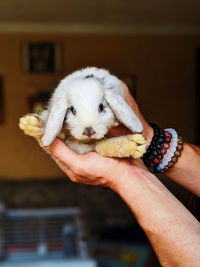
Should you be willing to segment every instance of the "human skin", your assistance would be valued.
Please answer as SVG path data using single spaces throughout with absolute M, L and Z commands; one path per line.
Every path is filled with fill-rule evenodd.
M 106 158 L 94 152 L 87 153 L 86 155 L 78 155 L 67 147 L 61 140 L 57 139 L 49 148 L 49 150 L 58 165 L 63 171 L 73 182 L 94 185 L 99 185 L 108 187 L 117 192 L 129 207 L 134 214 L 138 222 L 145 232 L 151 243 L 157 255 L 162 266 L 171 267 L 198 267 L 200 260 L 200 227 L 199 223 L 189 212 L 167 189 L 151 172 L 150 174 L 140 159 L 134 160 L 129 160 Z
M 165 173 L 166 176 L 175 182 L 179 184 L 195 194 L 195 195 L 200 196 L 200 180 L 199 175 L 200 167 L 200 148 L 196 146 L 191 144 L 185 143 L 184 145 L 184 149 L 181 156 L 175 166 Z M 147 140 L 147 144 L 150 144 L 153 134 L 153 130 L 146 120 L 144 118 L 140 111 L 136 102 L 132 97 L 126 85 L 123 84 L 127 102 L 128 102 L 131 107 L 140 119 L 144 126 L 144 130 L 143 134 Z M 127 134 L 127 129 L 121 127 L 118 129 L 112 129 L 111 135 Z
M 168 190 L 157 178 L 157 177 L 149 172 L 144 165 L 141 159 L 120 159 L 103 157 L 95 152 L 90 152 L 84 155 L 79 155 L 69 149 L 61 140 L 57 139 L 48 149 L 57 164 L 63 171 L 73 182 L 94 185 L 106 186 L 117 192 L 130 208 L 134 214 L 138 222 L 145 232 L 149 239 L 157 255 L 162 266 L 171 267 L 194 267 L 199 266 L 200 258 L 200 226 L 198 221 L 189 212 Z M 199 148 L 185 143 L 183 152 L 179 160 L 171 170 L 166 173 L 168 177 L 192 191 L 197 195 L 200 195 L 200 182 L 198 172 L 200 164 L 200 152 Z M 136 102 L 130 95 L 127 88 L 125 87 L 126 97 L 129 104 L 140 118 L 144 126 L 144 130 L 143 134 L 147 139 L 148 144 L 151 142 L 153 131 L 140 112 Z M 111 130 L 110 135 L 114 136 L 128 133 L 126 129 L 119 127 Z

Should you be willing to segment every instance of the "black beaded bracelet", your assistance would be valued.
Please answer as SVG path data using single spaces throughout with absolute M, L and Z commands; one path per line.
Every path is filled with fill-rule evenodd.
M 171 146 L 169 144 L 171 141 L 171 135 L 167 132 L 166 132 L 157 125 L 154 123 L 150 123 L 151 127 L 153 128 L 154 134 L 150 145 L 147 150 L 147 151 L 143 156 L 142 158 L 144 163 L 148 169 L 152 172 L 156 172 L 155 166 L 161 162 L 165 153 L 167 153 L 167 149 Z
M 146 166 L 149 166 L 150 164 L 159 153 L 159 149 L 160 151 L 162 147 L 162 143 L 164 142 L 164 130 L 163 130 L 154 123 L 150 123 L 150 124 L 153 129 L 154 133 L 151 143 L 148 148 L 146 153 L 144 154 L 142 158 Z

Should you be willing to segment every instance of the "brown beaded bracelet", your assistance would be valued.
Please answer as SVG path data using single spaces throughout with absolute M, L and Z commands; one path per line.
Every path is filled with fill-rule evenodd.
M 171 159 L 167 166 L 166 166 L 160 171 L 163 173 L 167 171 L 174 166 L 174 164 L 178 162 L 178 159 L 181 155 L 184 148 L 183 146 L 184 142 L 182 137 L 180 135 L 178 138 L 178 145 L 176 146 L 176 150 L 173 157 Z

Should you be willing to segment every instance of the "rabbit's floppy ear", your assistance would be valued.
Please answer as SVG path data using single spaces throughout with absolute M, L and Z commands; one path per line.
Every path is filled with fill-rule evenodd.
M 111 108 L 115 114 L 118 120 L 130 130 L 133 132 L 138 133 L 140 133 L 144 130 L 143 125 L 140 120 L 121 95 L 117 93 L 112 91 L 112 89 L 108 90 L 105 91 L 105 98 Z
M 63 125 L 63 122 L 67 111 L 68 105 L 65 99 L 63 98 L 61 98 L 52 105 L 48 119 L 45 129 L 45 132 L 42 138 L 42 142 L 43 146 L 48 146 L 53 142 L 57 135 L 60 131 Z

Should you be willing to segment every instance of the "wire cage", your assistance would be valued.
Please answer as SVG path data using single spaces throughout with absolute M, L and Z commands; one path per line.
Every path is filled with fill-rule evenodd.
M 87 257 L 88 253 L 85 235 L 83 228 L 83 221 L 82 223 L 80 209 L 71 207 L 73 208 L 36 209 L 31 209 L 9 210 L 1 209 L 0 214 L 0 254 L 2 259 L 35 258 L 52 258 L 59 257 L 78 258 Z

